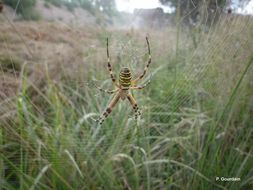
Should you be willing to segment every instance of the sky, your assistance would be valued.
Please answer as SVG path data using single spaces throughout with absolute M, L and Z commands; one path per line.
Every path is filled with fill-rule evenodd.
M 174 9 L 171 8 L 167 6 L 162 6 L 159 2 L 159 0 L 116 0 L 116 5 L 118 10 L 121 11 L 133 13 L 134 9 L 137 8 L 155 8 L 160 7 L 164 9 L 164 12 L 169 12 L 167 13 L 173 12 Z M 242 9 L 243 8 L 238 8 L 236 11 L 236 12 L 244 14 L 252 14 L 253 16 L 253 0 L 251 0 L 247 6 Z M 233 8 L 237 7 L 238 0 L 230 0 L 232 1 L 234 5 Z
M 153 8 L 162 7 L 164 10 L 164 12 L 172 12 L 173 10 L 173 9 L 167 6 L 162 6 L 159 2 L 159 0 L 116 0 L 116 5 L 118 10 L 121 11 L 133 13 L 134 9 L 137 8 Z
M 242 9 L 240 8 L 239 7 L 238 12 L 244 14 L 249 14 L 253 15 L 253 0 L 251 0 L 248 5 L 244 8 Z

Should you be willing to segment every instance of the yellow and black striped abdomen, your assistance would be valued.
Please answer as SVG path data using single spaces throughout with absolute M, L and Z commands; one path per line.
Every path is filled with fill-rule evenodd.
M 126 88 L 130 86 L 131 84 L 131 80 L 132 78 L 130 70 L 127 68 L 122 68 L 119 75 L 119 82 L 121 86 Z

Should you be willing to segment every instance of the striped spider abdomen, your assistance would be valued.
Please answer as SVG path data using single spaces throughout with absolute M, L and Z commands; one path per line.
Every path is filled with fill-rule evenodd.
M 132 76 L 130 71 L 129 68 L 125 67 L 120 70 L 119 78 L 119 82 L 120 86 L 121 86 L 125 89 L 127 90 L 131 85 Z

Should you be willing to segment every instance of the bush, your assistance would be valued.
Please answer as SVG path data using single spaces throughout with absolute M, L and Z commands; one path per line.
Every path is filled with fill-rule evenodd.
M 57 0 L 46 0 L 46 2 L 48 2 L 57 7 L 61 7 L 61 3 L 62 5 L 61 1 Z
M 40 15 L 36 12 L 33 9 L 34 6 L 36 2 L 36 0 L 20 0 L 22 1 L 16 0 L 5 0 L 5 4 L 6 4 L 12 7 L 12 8 L 17 10 L 17 13 L 21 14 L 24 19 L 27 20 L 38 20 L 40 19 Z
M 36 1 L 37 0 L 21 0 L 23 1 L 15 0 L 5 0 L 4 3 L 10 6 L 14 9 L 16 9 L 17 6 L 17 13 L 23 14 L 24 12 L 24 10 L 30 9 L 35 5 Z

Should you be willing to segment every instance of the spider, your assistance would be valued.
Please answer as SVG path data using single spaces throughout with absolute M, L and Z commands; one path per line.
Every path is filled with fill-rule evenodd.
M 111 112 L 114 107 L 118 102 L 120 99 L 123 100 L 128 99 L 135 113 L 135 117 L 136 121 L 141 114 L 140 112 L 136 101 L 129 91 L 130 90 L 139 90 L 144 88 L 149 84 L 151 80 L 150 80 L 145 84 L 142 86 L 136 86 L 137 82 L 141 79 L 143 78 L 146 73 L 151 62 L 151 58 L 150 47 L 148 37 L 146 37 L 147 46 L 148 48 L 148 52 L 149 58 L 147 64 L 144 69 L 143 73 L 137 77 L 138 78 L 132 80 L 132 75 L 130 69 L 126 67 L 124 67 L 120 70 L 119 77 L 119 81 L 117 82 L 112 70 L 112 67 L 110 62 L 110 58 L 108 44 L 108 37 L 107 40 L 107 65 L 110 75 L 112 82 L 116 88 L 115 90 L 105 90 L 97 86 L 96 87 L 101 91 L 105 92 L 109 94 L 115 94 L 109 104 L 105 110 L 96 121 L 101 125 Z

